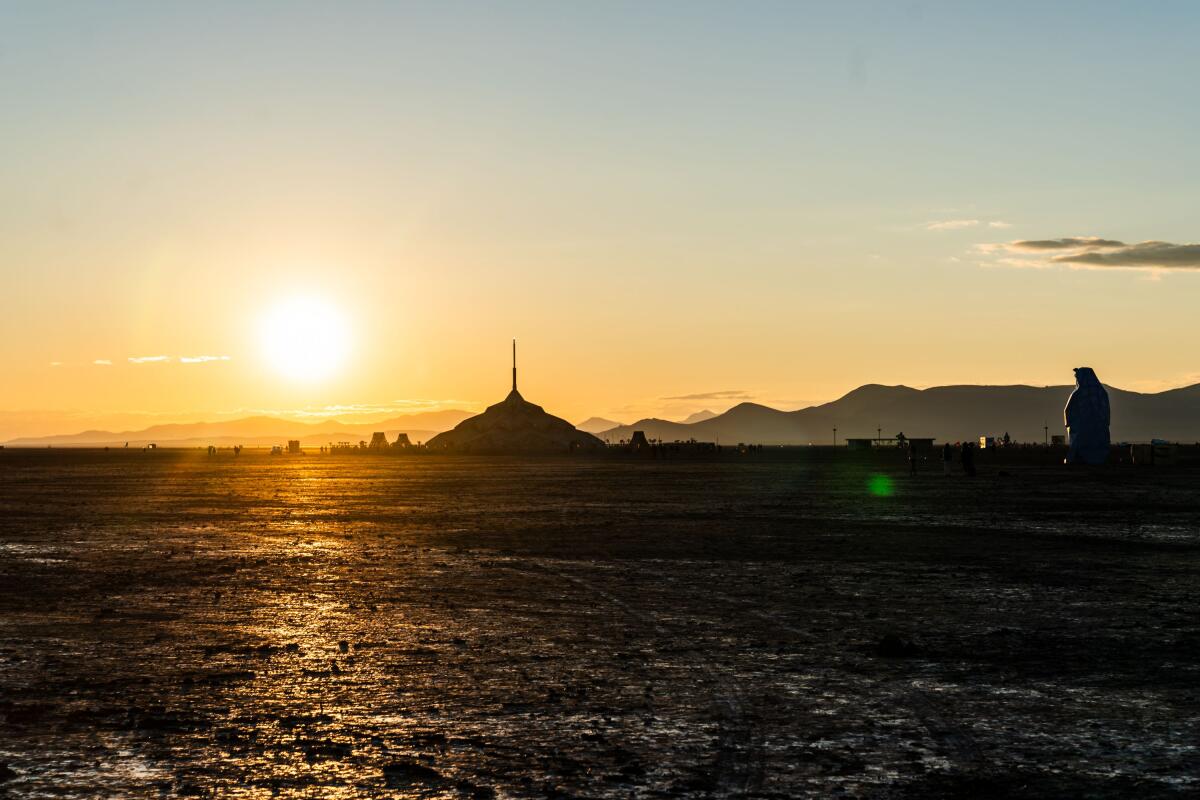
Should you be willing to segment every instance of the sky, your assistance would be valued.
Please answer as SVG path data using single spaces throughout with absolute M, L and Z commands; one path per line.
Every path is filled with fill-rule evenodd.
M 510 339 L 519 338 L 522 394 L 572 422 L 596 415 L 624 422 L 752 401 L 789 409 L 831 400 L 862 384 L 1070 384 L 1073 366 L 1091 365 L 1107 384 L 1149 392 L 1199 381 L 1200 161 L 1195 76 L 1200 74 L 1200 5 L 1186 2 L 306 3 L 0 2 L 0 438 L 266 413 L 363 419 L 436 408 L 482 409 L 508 391 Z

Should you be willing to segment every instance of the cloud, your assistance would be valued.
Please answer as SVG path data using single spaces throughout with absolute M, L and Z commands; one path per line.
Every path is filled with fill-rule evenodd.
M 1075 268 L 1105 268 L 1151 270 L 1200 270 L 1200 244 L 1191 243 L 1179 244 L 1161 241 L 1147 241 L 1132 243 L 1092 236 L 1034 240 L 1020 240 L 1002 244 L 980 245 L 976 249 L 986 255 L 998 256 L 1008 254 L 1007 258 L 996 258 L 996 263 L 1009 266 L 1044 266 L 1063 265 Z
M 346 422 L 351 418 L 369 418 L 358 420 L 363 423 L 382 420 L 389 417 L 441 411 L 477 408 L 481 405 L 478 401 L 453 399 L 410 399 L 384 403 L 363 403 L 310 406 L 299 408 L 276 408 L 242 407 L 226 413 L 234 415 L 276 416 L 304 421 L 319 421 L 335 418 Z
M 957 230 L 971 227 L 975 227 L 981 224 L 981 221 L 977 219 L 955 219 L 951 220 L 937 221 L 926 223 L 923 227 L 927 230 L 934 231 Z
M 753 395 L 742 390 L 725 390 L 718 391 L 660 398 L 660 400 L 677 401 L 710 400 L 745 400 L 752 399 Z
M 129 363 L 137 364 L 148 363 L 161 363 L 168 362 L 172 359 L 168 356 L 162 355 L 160 356 L 153 356 L 131 357 L 127 359 Z
M 112 366 L 113 362 L 108 359 L 95 359 L 92 363 L 99 366 Z
M 1014 250 L 1040 251 L 1061 250 L 1070 250 L 1084 248 L 1123 247 L 1124 243 L 1120 241 L 1104 239 L 1097 237 L 1067 237 L 1058 239 L 1038 240 L 1024 240 L 1011 242 L 1004 246 Z
M 220 356 L 204 355 L 198 356 L 188 356 L 180 357 L 180 362 L 184 364 L 189 364 L 206 363 L 220 361 L 228 361 L 232 359 L 228 356 L 224 355 Z
M 1055 257 L 1053 262 L 1101 267 L 1169 269 L 1200 269 L 1200 244 L 1176 244 L 1158 241 L 1146 241 L 1104 251 L 1093 250 Z
M 951 231 L 984 226 L 994 229 L 1002 229 L 1012 227 L 1011 223 L 1001 220 L 983 220 L 971 218 L 972 219 L 953 219 L 927 222 L 922 227 L 929 231 Z

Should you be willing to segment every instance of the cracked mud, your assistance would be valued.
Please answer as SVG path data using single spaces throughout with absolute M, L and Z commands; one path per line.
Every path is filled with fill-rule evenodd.
M 903 476 L 903 466 L 821 456 L 675 463 L 532 459 L 209 456 L 193 453 L 9 452 L 0 458 L 0 796 L 20 797 L 863 797 L 1179 797 L 1200 789 L 1200 472 L 1162 470 L 1075 472 L 1032 466 L 977 477 Z M 894 494 L 873 497 L 867 483 L 879 471 L 892 474 Z

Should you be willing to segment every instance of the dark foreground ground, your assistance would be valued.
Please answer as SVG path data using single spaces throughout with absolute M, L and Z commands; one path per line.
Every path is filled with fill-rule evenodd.
M 0 460 L 0 796 L 23 797 L 663 797 L 1183 797 L 1200 791 L 1200 472 L 1147 467 L 1092 472 L 1033 466 L 986 470 L 976 480 L 931 473 L 909 479 L 898 465 L 829 454 L 710 462 L 294 457 L 5 451 Z

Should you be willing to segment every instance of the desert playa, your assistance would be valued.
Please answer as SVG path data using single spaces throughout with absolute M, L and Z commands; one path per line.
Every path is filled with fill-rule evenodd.
M 3 451 L 0 455 L 0 619 L 0 761 L 21 766 L 5 786 L 14 796 L 385 797 L 709 796 L 998 797 L 1177 797 L 1195 790 L 1200 648 L 1196 471 L 1187 467 L 1066 472 L 1059 466 L 981 464 L 976 479 L 930 473 L 909 479 L 895 454 L 811 448 L 782 457 L 666 462 L 566 458 L 282 459 L 254 453 L 213 458 L 194 452 Z M 881 475 L 891 491 L 869 490 Z

